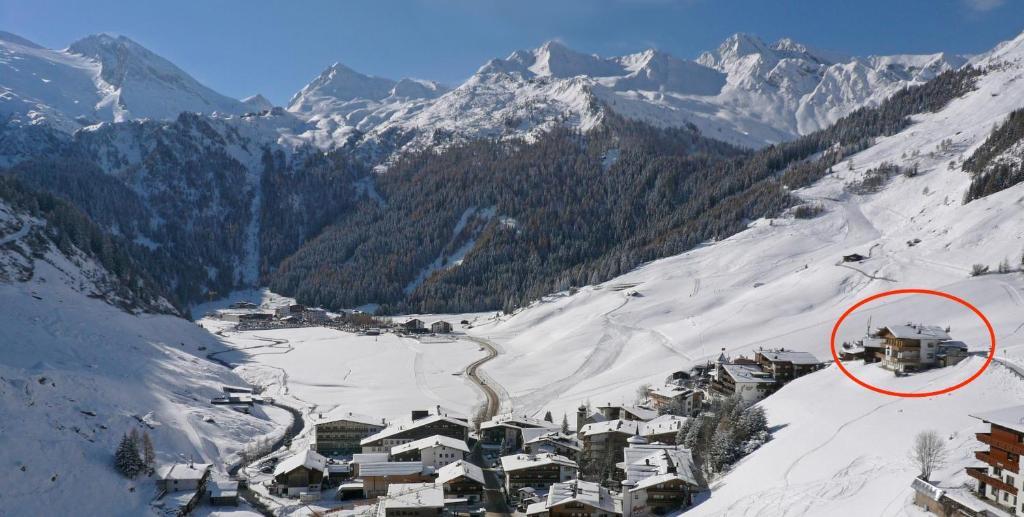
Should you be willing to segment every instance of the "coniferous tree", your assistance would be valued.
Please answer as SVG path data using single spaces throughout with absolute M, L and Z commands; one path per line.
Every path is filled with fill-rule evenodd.
M 129 478 L 135 478 L 144 468 L 143 460 L 140 457 L 137 442 L 126 434 L 121 440 L 115 453 L 115 467 L 124 475 Z

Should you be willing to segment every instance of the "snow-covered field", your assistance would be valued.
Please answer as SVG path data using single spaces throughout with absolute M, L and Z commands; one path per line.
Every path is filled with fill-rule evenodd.
M 425 338 L 420 340 L 392 335 L 366 336 L 320 327 L 265 331 L 223 332 L 224 345 L 239 351 L 219 355 L 223 359 L 239 366 L 237 371 L 250 382 L 265 386 L 284 386 L 287 394 L 319 412 L 328 412 L 339 406 L 353 412 L 391 419 L 407 416 L 410 410 L 432 408 L 438 404 L 469 416 L 483 396 L 462 374 L 464 367 L 485 355 L 476 344 L 466 340 Z M 205 319 L 200 324 L 211 329 L 231 327 L 217 320 Z

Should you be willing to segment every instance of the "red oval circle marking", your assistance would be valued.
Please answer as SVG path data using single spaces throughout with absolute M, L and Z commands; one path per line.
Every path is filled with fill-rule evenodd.
M 974 381 L 985 371 L 992 361 L 996 351 L 996 337 L 993 327 L 985 315 L 972 304 L 954 295 L 941 291 L 925 289 L 896 289 L 875 294 L 858 302 L 845 311 L 838 319 L 831 332 L 830 347 L 834 362 L 845 375 L 859 385 L 875 392 L 891 396 L 911 398 L 922 398 L 946 394 L 961 388 Z M 926 392 L 900 392 L 877 387 L 858 378 L 845 368 L 836 351 L 836 337 L 841 324 L 849 315 L 862 306 L 873 301 L 884 297 L 904 294 L 921 294 L 941 297 L 958 303 L 966 307 L 979 317 L 985 325 L 990 337 L 990 347 L 988 356 L 982 366 L 967 379 L 957 384 L 938 390 Z

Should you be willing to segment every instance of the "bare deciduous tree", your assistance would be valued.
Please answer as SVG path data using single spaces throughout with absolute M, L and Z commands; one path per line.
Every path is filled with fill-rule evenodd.
M 916 436 L 913 447 L 910 453 L 910 458 L 919 469 L 921 479 L 928 480 L 931 474 L 945 463 L 947 452 L 946 447 L 938 433 L 932 430 L 919 432 Z

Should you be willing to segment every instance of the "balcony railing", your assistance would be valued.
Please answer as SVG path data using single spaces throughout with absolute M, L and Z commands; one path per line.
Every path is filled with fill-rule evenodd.
M 973 467 L 966 468 L 967 475 L 987 485 L 1009 493 L 1013 495 L 1017 495 L 1017 490 L 1015 487 L 988 475 L 983 468 Z
M 1004 441 L 994 437 L 989 433 L 976 433 L 977 440 L 981 442 L 1008 452 L 1024 455 L 1024 443 Z
M 1005 460 L 997 458 L 985 451 L 976 451 L 974 454 L 977 459 L 996 467 L 1014 472 L 1015 473 L 1019 473 L 1019 463 L 1015 461 Z

